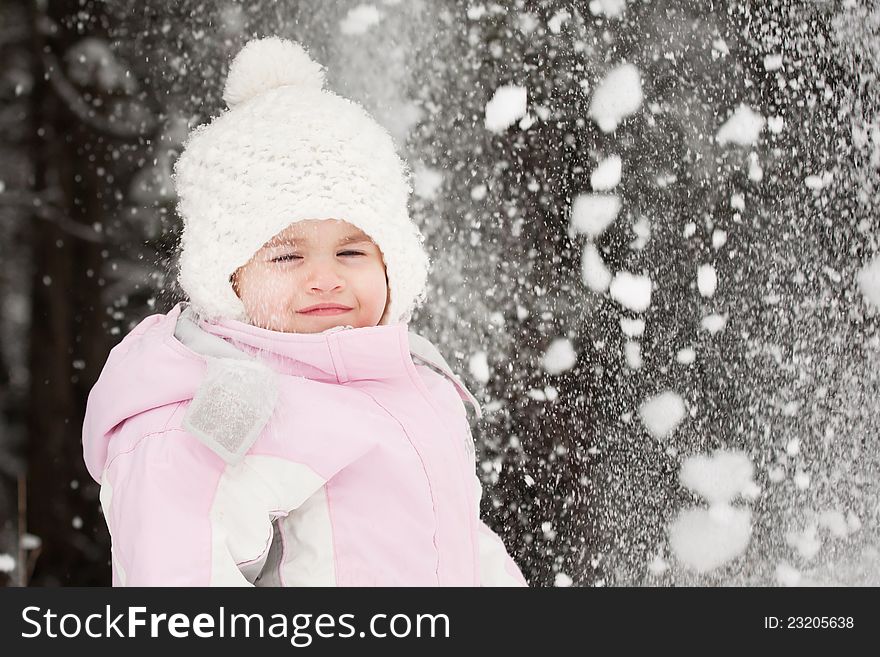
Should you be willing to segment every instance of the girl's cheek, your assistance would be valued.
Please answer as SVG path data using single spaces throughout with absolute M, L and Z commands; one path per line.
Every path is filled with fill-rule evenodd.
M 288 272 L 283 272 L 278 269 L 261 270 L 259 274 L 252 279 L 251 284 L 252 288 L 259 291 L 264 297 L 270 300 L 278 297 L 286 295 L 297 287 L 295 277 Z

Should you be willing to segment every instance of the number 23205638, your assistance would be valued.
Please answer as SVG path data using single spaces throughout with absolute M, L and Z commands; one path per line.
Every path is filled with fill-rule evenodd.
M 833 616 L 792 616 L 786 617 L 764 616 L 764 629 L 850 629 L 854 627 L 854 618 L 850 616 L 841 616 L 837 617 Z

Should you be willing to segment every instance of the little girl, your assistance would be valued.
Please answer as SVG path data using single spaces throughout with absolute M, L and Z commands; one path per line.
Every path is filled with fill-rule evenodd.
M 480 488 L 465 402 L 480 406 L 430 343 L 407 329 L 413 309 L 424 300 L 428 263 L 419 231 L 408 216 L 409 173 L 387 133 L 359 105 L 323 89 L 323 70 L 298 44 L 274 37 L 250 41 L 232 62 L 223 96 L 230 109 L 192 133 L 173 169 L 183 226 L 179 281 L 189 299 L 166 314 L 148 316 L 114 348 L 89 398 L 83 430 L 84 457 L 90 473 L 101 485 L 100 500 L 112 539 L 113 586 L 527 586 L 500 539 L 479 519 Z

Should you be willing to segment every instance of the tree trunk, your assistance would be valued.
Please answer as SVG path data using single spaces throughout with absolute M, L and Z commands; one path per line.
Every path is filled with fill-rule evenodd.
M 106 339 L 100 325 L 101 243 L 79 239 L 62 228 L 60 223 L 34 218 L 31 223 L 32 278 L 30 366 L 31 380 L 27 454 L 28 466 L 27 529 L 43 542 L 30 583 L 40 585 L 106 585 L 109 571 L 94 560 L 106 549 L 80 528 L 101 527 L 94 519 L 99 515 L 94 486 L 84 486 L 89 480 L 82 457 L 81 430 L 87 392 L 101 363 L 88 356 L 106 351 Z M 45 75 L 42 54 L 46 46 L 62 55 L 77 37 L 61 28 L 48 43 L 40 26 L 46 18 L 59 27 L 79 9 L 77 1 L 50 3 L 45 17 L 31 4 L 35 59 L 33 103 L 35 172 L 33 190 L 56 199 L 61 217 L 86 227 L 103 221 L 105 209 L 101 201 L 101 186 L 93 165 L 83 166 L 84 155 L 96 141 L 53 90 Z

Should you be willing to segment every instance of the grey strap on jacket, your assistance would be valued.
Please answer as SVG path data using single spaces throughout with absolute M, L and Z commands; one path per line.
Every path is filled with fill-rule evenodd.
M 475 409 L 478 418 L 482 418 L 482 412 L 478 401 L 454 373 L 438 350 L 431 342 L 410 330 L 409 334 L 409 344 L 411 356 L 436 370 L 447 377 L 456 387 L 460 396 L 470 402 Z
M 191 310 L 188 306 L 181 313 L 175 329 L 175 337 L 194 352 L 204 356 L 207 363 L 206 373 L 183 417 L 183 428 L 197 438 L 228 463 L 234 465 L 241 462 L 272 416 L 278 396 L 277 375 L 273 369 L 243 352 L 219 337 L 203 331 L 199 326 Z

